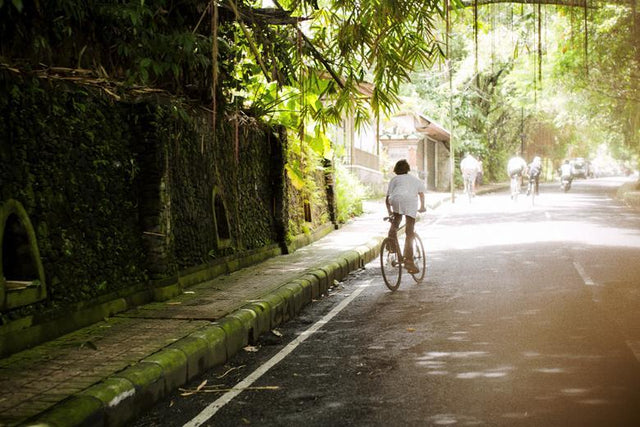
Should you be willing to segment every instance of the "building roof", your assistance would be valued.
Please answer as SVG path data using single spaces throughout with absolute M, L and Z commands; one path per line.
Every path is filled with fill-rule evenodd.
M 433 120 L 427 116 L 423 114 L 419 114 L 419 123 L 416 127 L 416 130 L 427 135 L 428 136 L 433 139 L 444 143 L 448 148 L 451 136 L 449 131 Z
M 431 139 L 442 142 L 448 149 L 450 140 L 450 132 L 428 116 L 411 112 L 406 112 L 397 114 L 391 118 L 388 124 L 380 136 L 381 139 L 394 140 L 420 139 L 425 136 Z

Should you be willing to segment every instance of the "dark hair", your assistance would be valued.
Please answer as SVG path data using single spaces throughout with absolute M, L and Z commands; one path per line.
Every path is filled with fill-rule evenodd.
M 407 174 L 410 170 L 410 166 L 406 159 L 400 159 L 395 165 L 393 170 L 396 175 Z

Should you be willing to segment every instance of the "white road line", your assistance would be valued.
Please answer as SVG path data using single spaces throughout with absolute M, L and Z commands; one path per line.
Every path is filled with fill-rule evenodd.
M 588 275 L 584 269 L 581 264 L 580 264 L 576 261 L 574 261 L 573 264 L 575 268 L 581 277 L 585 285 L 590 286 L 595 286 L 595 284 L 593 281 Z
M 359 295 L 370 284 L 373 278 L 365 284 L 357 288 L 345 299 L 321 319 L 288 344 L 279 352 L 239 383 L 230 390 L 208 406 L 189 422 L 183 425 L 185 427 L 196 427 L 201 425 L 211 418 L 220 409 L 252 384 L 270 369 L 292 352 L 298 346 L 327 323 Z
M 595 282 L 588 276 L 581 264 L 575 261 L 573 263 L 576 270 L 577 270 L 583 281 L 587 286 L 596 286 Z M 638 362 L 640 362 L 640 341 L 636 341 L 626 340 L 625 342 L 627 346 L 631 351 L 634 355 Z M 596 303 L 600 301 L 597 299 L 593 299 Z

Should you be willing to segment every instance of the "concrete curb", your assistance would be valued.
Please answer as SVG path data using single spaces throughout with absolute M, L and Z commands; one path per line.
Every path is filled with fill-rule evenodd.
M 121 426 L 141 415 L 154 404 L 195 377 L 214 367 L 224 363 L 260 336 L 299 314 L 305 306 L 329 291 L 334 284 L 342 280 L 351 272 L 359 269 L 378 256 L 380 244 L 384 237 L 372 239 L 363 246 L 338 254 L 333 262 L 309 270 L 296 279 L 284 284 L 273 292 L 256 301 L 251 302 L 210 325 L 191 334 L 149 356 L 141 361 L 69 398 L 42 414 L 27 426 L 76 426 Z

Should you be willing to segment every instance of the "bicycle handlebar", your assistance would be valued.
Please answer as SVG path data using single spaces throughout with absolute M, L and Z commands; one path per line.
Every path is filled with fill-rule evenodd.
M 383 216 L 383 221 L 385 221 L 392 222 L 393 218 L 393 216 L 385 216 L 384 218 Z M 421 216 L 420 214 L 426 213 L 426 210 L 423 212 L 418 211 L 416 217 L 416 219 Z

